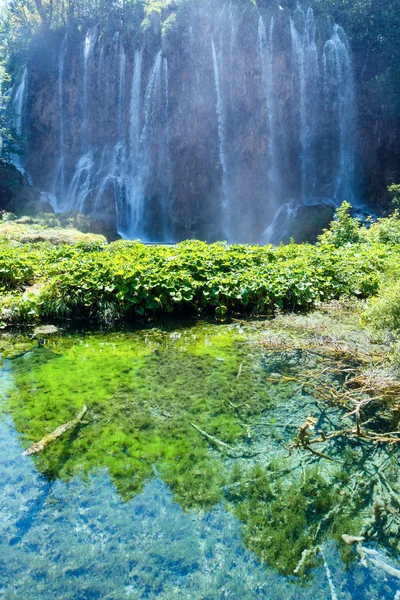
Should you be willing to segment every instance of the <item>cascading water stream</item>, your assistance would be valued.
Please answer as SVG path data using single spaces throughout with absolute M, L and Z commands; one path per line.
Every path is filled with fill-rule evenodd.
M 132 84 L 130 104 L 130 154 L 132 161 L 129 168 L 134 169 L 135 158 L 138 156 L 140 144 L 140 131 L 141 109 L 142 72 L 142 49 L 137 49 L 135 52 L 133 77 L 132 78 Z
M 264 237 L 265 241 L 276 242 L 286 236 L 298 217 L 298 210 L 303 205 L 313 205 L 327 202 L 337 206 L 346 199 L 356 204 L 354 192 L 355 120 L 355 96 L 351 55 L 346 36 L 341 28 L 334 25 L 330 36 L 319 54 L 316 41 L 316 25 L 312 9 L 305 12 L 298 7 L 290 21 L 290 32 L 292 45 L 293 81 L 293 89 L 299 105 L 293 107 L 294 115 L 298 122 L 299 134 L 299 194 L 297 202 L 289 201 L 283 204 L 276 214 L 274 221 L 267 229 Z M 320 137 L 322 128 L 326 129 L 325 138 Z M 321 173 L 327 180 L 323 186 Z
M 124 237 L 129 237 L 132 224 L 135 223 L 134 227 L 136 228 L 141 216 L 135 205 L 135 200 L 140 196 L 140 192 L 136 192 L 136 188 L 139 184 L 139 169 L 138 160 L 140 149 L 141 123 L 141 105 L 142 83 L 142 50 L 138 48 L 135 52 L 129 111 L 129 150 L 126 162 L 127 177 L 126 180 L 126 192 L 124 196 L 121 196 L 117 202 L 117 227 L 120 234 Z
M 93 69 L 94 53 L 94 48 L 98 35 L 98 25 L 88 30 L 84 41 L 83 50 L 83 121 L 81 141 L 82 147 L 87 149 L 88 145 L 90 145 L 89 134 L 89 125 L 90 119 L 89 108 L 89 103 L 88 99 L 89 95 L 89 86 L 91 79 Z
M 237 23 L 233 9 L 232 2 L 230 2 L 229 7 L 230 34 L 230 54 L 231 76 L 232 79 L 234 72 L 233 72 L 235 60 L 234 61 L 235 51 L 235 47 L 237 40 L 238 27 Z
M 160 49 L 155 57 L 144 92 L 142 88 L 143 52 L 141 48 L 135 50 L 130 98 L 126 93 L 127 56 L 121 35 L 115 34 L 112 43 L 112 53 L 107 54 L 103 44 L 97 58 L 94 50 L 98 35 L 98 28 L 92 28 L 85 36 L 82 53 L 83 59 L 83 85 L 82 102 L 83 120 L 80 132 L 82 153 L 77 161 L 67 189 L 62 194 L 61 175 L 65 160 L 61 148 L 65 147 L 65 119 L 63 101 L 65 49 L 60 52 L 59 63 L 60 129 L 60 157 L 55 175 L 58 185 L 58 192 L 61 197 L 60 210 L 77 210 L 81 212 L 90 212 L 95 216 L 104 209 L 104 199 L 111 193 L 115 200 L 118 232 L 124 237 L 140 237 L 146 240 L 146 196 L 148 187 L 159 170 L 164 179 L 164 191 L 160 194 L 159 215 L 161 226 L 160 235 L 166 238 L 169 234 L 169 200 L 172 189 L 171 167 L 169 149 L 170 136 L 169 123 L 169 95 L 168 64 Z M 115 90 L 116 106 L 116 141 L 111 145 L 107 143 L 101 148 L 90 143 L 89 128 L 93 118 L 93 89 L 103 92 L 104 98 L 114 90 L 105 83 L 102 91 L 101 69 L 107 69 L 111 60 L 118 70 L 118 82 Z M 160 137 L 158 129 L 160 119 L 165 125 L 164 135 Z M 97 68 L 96 86 L 91 85 Z
M 227 166 L 225 140 L 224 105 L 221 90 L 221 84 L 219 62 L 213 38 L 211 36 L 211 44 L 213 61 L 216 99 L 216 110 L 218 121 L 219 158 L 222 172 L 222 215 L 224 235 L 229 239 L 229 213 L 228 200 L 227 179 L 228 175 L 227 170 Z
M 146 90 L 144 108 L 144 125 L 141 137 L 141 142 L 144 146 L 149 140 L 151 130 L 154 123 L 154 119 L 156 107 L 157 94 L 161 88 L 162 60 L 162 50 L 160 50 L 156 56 L 153 67 L 150 74 L 148 85 Z
M 93 152 L 89 151 L 81 157 L 78 162 L 67 193 L 67 202 L 60 205 L 60 209 L 63 211 L 68 210 L 76 210 L 80 212 L 85 212 L 85 202 L 92 188 L 91 183 L 92 179 L 92 171 L 94 167 L 94 157 Z
M 65 193 L 65 158 L 64 154 L 65 146 L 65 132 L 66 126 L 64 112 L 64 82 L 65 62 L 67 47 L 67 36 L 65 36 L 61 46 L 58 64 L 58 84 L 59 106 L 59 163 L 55 178 L 54 189 L 54 198 L 63 198 Z
M 145 231 L 146 219 L 145 215 L 147 190 L 152 181 L 152 177 L 159 175 L 156 170 L 164 171 L 164 176 L 166 181 L 165 188 L 161 196 L 161 203 L 158 210 L 163 236 L 167 237 L 167 221 L 168 199 L 170 191 L 169 146 L 169 131 L 168 120 L 165 120 L 165 149 L 162 140 L 158 142 L 156 131 L 159 119 L 166 119 L 166 114 L 169 110 L 168 89 L 168 67 L 160 49 L 155 57 L 143 99 L 142 95 L 142 66 L 143 60 L 142 49 L 135 51 L 134 69 L 133 73 L 129 115 L 129 150 L 125 165 L 123 177 L 124 182 L 123 186 L 124 192 L 118 202 L 118 231 L 124 237 L 147 239 Z
M 122 39 L 121 37 L 119 40 L 119 77 L 118 100 L 118 133 L 120 142 L 122 143 L 125 137 L 125 103 L 126 81 L 126 57 Z
M 274 27 L 274 17 L 271 17 L 268 33 L 268 36 L 263 19 L 260 15 L 258 29 L 258 39 L 261 63 L 263 87 L 266 101 L 268 125 L 267 164 L 268 176 L 270 191 L 270 197 L 272 201 L 276 201 L 278 195 L 280 178 L 278 149 L 276 137 L 278 124 L 277 103 L 276 104 L 274 73 L 274 47 L 273 43 Z
M 15 90 L 11 90 L 11 129 L 15 132 L 18 141 L 21 141 L 24 133 L 24 106 L 26 101 L 28 77 L 28 67 L 25 65 L 22 70 L 16 85 Z M 23 172 L 24 172 L 24 160 L 22 155 L 18 154 L 12 154 L 11 159 L 16 168 Z
M 170 229 L 170 221 L 169 217 L 171 213 L 171 208 L 170 203 L 172 192 L 172 175 L 170 149 L 170 115 L 169 92 L 169 77 L 168 60 L 164 56 L 163 61 L 164 93 L 165 98 L 164 105 L 164 115 L 166 127 L 165 126 L 166 135 L 164 147 L 165 159 L 167 172 L 166 176 L 167 184 L 167 192 L 165 195 L 164 193 L 162 211 L 163 219 L 163 233 L 165 241 L 169 241 L 173 239 Z
M 144 99 L 144 121 L 139 143 L 139 151 L 137 156 L 138 164 L 138 172 L 134 186 L 130 192 L 132 211 L 133 214 L 132 233 L 134 237 L 139 236 L 144 219 L 146 189 L 148 184 L 151 171 L 153 133 L 155 124 L 158 96 L 162 90 L 162 51 L 160 50 L 156 56 L 150 75 Z
M 298 8 L 295 13 L 294 18 L 290 20 L 293 59 L 295 67 L 294 74 L 298 91 L 299 105 L 298 109 L 299 127 L 300 157 L 301 189 L 300 195 L 301 201 L 305 202 L 314 196 L 316 179 L 315 168 L 316 159 L 315 152 L 315 138 L 319 121 L 317 117 L 318 109 L 318 103 L 315 101 L 316 97 L 313 92 L 318 91 L 319 71 L 317 49 L 315 39 L 316 32 L 313 12 L 310 7 L 305 15 L 303 10 Z
M 355 128 L 356 115 L 355 110 L 355 96 L 353 72 L 350 50 L 343 29 L 335 24 L 332 37 L 325 43 L 323 51 L 323 68 L 324 80 L 323 84 L 324 94 L 324 108 L 327 115 L 333 101 L 337 107 L 337 119 L 336 124 L 339 149 L 338 156 L 339 158 L 333 184 L 334 189 L 333 193 L 335 200 L 339 202 L 345 199 L 355 204 L 356 200 L 354 193 L 354 162 Z
M 92 171 L 95 167 L 94 153 L 90 141 L 90 122 L 91 118 L 89 104 L 89 88 L 94 60 L 94 47 L 98 37 L 98 27 L 97 26 L 88 30 L 83 42 L 82 55 L 83 62 L 82 71 L 83 76 L 82 108 L 83 118 L 80 133 L 80 147 L 82 151 L 81 155 L 77 162 L 75 170 L 71 178 L 70 183 L 66 191 L 59 191 L 60 199 L 58 199 L 58 206 L 60 211 L 71 210 L 76 210 L 80 212 L 87 212 L 87 200 L 92 190 Z M 64 122 L 64 110 L 60 115 L 60 135 L 65 135 Z M 64 71 L 64 65 L 62 65 L 62 74 Z M 64 86 L 63 79 L 61 84 Z
M 144 124 L 140 133 L 140 122 L 139 117 L 141 109 L 140 104 L 140 88 L 133 90 L 133 95 L 132 99 L 135 103 L 131 114 L 134 120 L 131 126 L 131 131 L 135 131 L 134 138 L 137 149 L 136 155 L 137 166 L 135 170 L 135 175 L 130 181 L 130 185 L 128 189 L 128 197 L 131 219 L 129 234 L 132 237 L 136 237 L 141 234 L 141 229 L 144 219 L 146 185 L 147 185 L 150 172 L 151 148 L 151 137 L 154 116 L 157 92 L 161 85 L 162 54 L 161 49 L 156 56 L 150 76 L 145 94 L 143 111 L 144 113 Z M 141 67 L 142 61 L 140 53 L 140 61 L 139 58 L 137 68 Z M 139 84 L 141 75 L 137 74 L 137 84 Z

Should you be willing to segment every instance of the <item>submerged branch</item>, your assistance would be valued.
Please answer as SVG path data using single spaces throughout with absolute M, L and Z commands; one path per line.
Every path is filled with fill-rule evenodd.
M 357 547 L 357 551 L 361 559 L 361 563 L 366 567 L 369 562 L 376 567 L 383 570 L 387 574 L 391 576 L 400 580 L 400 570 L 393 567 L 387 563 L 383 561 L 381 556 L 376 550 L 364 547 L 360 542 Z
M 252 458 L 259 455 L 263 454 L 263 451 L 247 452 L 236 452 L 234 448 L 226 443 L 211 435 L 206 432 L 193 423 L 189 424 L 194 428 L 204 437 L 211 442 L 224 449 L 228 451 L 230 456 L 234 458 Z
M 196 425 L 192 423 L 190 423 L 192 427 L 196 429 L 201 435 L 210 441 L 218 445 L 219 446 L 232 451 L 234 450 L 233 448 L 224 442 L 213 436 L 201 429 Z
M 58 427 L 58 428 L 38 442 L 31 445 L 27 450 L 23 452 L 23 456 L 26 456 L 39 453 L 51 443 L 58 439 L 68 431 L 75 428 L 82 420 L 88 410 L 85 404 L 82 409 L 76 418 Z

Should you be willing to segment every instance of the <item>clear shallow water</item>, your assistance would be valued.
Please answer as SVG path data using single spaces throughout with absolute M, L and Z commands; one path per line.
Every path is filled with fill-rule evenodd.
M 319 558 L 300 584 L 270 564 L 262 564 L 260 546 L 253 547 L 247 531 L 254 535 L 254 523 L 237 519 L 236 503 L 246 516 L 247 497 L 224 493 L 238 482 L 230 473 L 236 462 L 243 472 L 259 461 L 271 478 L 276 476 L 274 469 L 268 471 L 270 458 L 276 456 L 282 469 L 286 454 L 281 451 L 282 436 L 290 439 L 291 433 L 281 433 L 282 404 L 294 394 L 291 386 L 269 387 L 266 376 L 275 371 L 289 372 L 297 363 L 314 359 L 278 353 L 269 356 L 248 331 L 239 327 L 203 325 L 185 329 L 108 334 L 94 333 L 54 336 L 43 346 L 27 341 L 28 354 L 2 362 L 1 381 L 3 411 L 0 423 L 0 597 L 9 598 L 268 598 L 329 599 L 394 598 L 400 585 L 378 569 L 366 568 L 356 563 L 345 566 L 340 549 L 327 536 L 322 545 L 326 564 Z M 89 409 L 88 423 L 47 448 L 36 458 L 21 456 L 24 448 L 75 415 L 85 402 Z M 263 455 L 236 458 L 220 454 L 189 425 L 191 421 L 248 455 L 264 447 Z M 307 414 L 315 400 L 304 395 L 291 412 L 298 419 Z M 279 549 L 276 520 L 272 518 L 269 544 Z M 295 456 L 290 466 L 294 472 L 279 477 L 290 483 L 299 469 Z M 289 506 L 283 518 L 297 528 Z M 231 408 L 244 402 L 250 406 L 243 413 Z M 287 567 L 290 563 L 287 548 L 282 545 Z M 244 423 L 251 429 L 252 438 L 249 442 Z M 270 502 L 269 498 L 254 498 L 250 501 Z M 323 418 L 334 419 L 329 410 Z

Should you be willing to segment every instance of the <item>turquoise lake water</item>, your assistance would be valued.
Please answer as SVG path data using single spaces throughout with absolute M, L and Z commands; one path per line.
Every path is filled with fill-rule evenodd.
M 0 371 L 1 395 L 0 430 L 0 598 L 36 600 L 59 599 L 248 599 L 393 600 L 400 597 L 400 580 L 370 563 L 362 565 L 354 550 L 340 543 L 341 533 L 356 534 L 373 509 L 364 487 L 353 507 L 346 500 L 333 520 L 325 518 L 346 491 L 355 488 L 354 456 L 365 462 L 366 475 L 379 460 L 379 453 L 359 455 L 357 448 L 326 447 L 337 463 L 286 450 L 297 428 L 309 413 L 317 417 L 323 429 L 340 419 L 334 407 L 322 407 L 318 399 L 303 392 L 292 380 L 299 369 L 319 369 L 331 359 L 299 350 L 265 350 L 260 331 L 245 325 L 219 325 L 200 323 L 113 332 L 67 331 L 43 338 L 20 335 L 7 340 L 15 350 L 6 352 Z M 22 456 L 23 450 L 75 416 L 85 404 L 89 410 L 83 422 L 35 456 Z M 365 542 L 387 564 L 399 569 L 390 540 L 374 538 Z M 314 543 L 318 550 L 303 570 L 294 573 L 304 551 Z

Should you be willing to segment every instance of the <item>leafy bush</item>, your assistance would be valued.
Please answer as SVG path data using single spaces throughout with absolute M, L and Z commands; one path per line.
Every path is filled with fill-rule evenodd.
M 126 317 L 132 318 L 172 312 L 187 313 L 211 312 L 219 317 L 232 313 L 271 314 L 278 310 L 308 310 L 319 302 L 346 297 L 368 298 L 377 294 L 385 273 L 394 280 L 400 279 L 400 216 L 396 211 L 391 217 L 381 219 L 368 230 L 350 217 L 348 204 L 344 203 L 330 229 L 323 234 L 316 246 L 293 243 L 276 247 L 268 246 L 227 245 L 223 243 L 208 244 L 197 241 L 187 241 L 175 246 L 147 246 L 138 242 L 118 241 L 108 245 L 101 236 L 81 234 L 72 229 L 54 230 L 15 224 L 3 224 L 0 235 L 0 294 L 13 297 L 12 320 L 29 320 L 65 317 L 91 319 L 107 322 Z M 25 293 L 25 287 L 38 283 L 32 293 Z M 10 311 L 3 312 L 2 321 L 10 320 Z M 70 233 L 70 240 L 62 233 Z M 55 238 L 59 245 L 50 243 Z
M 352 208 L 350 203 L 344 201 L 340 207 L 335 212 L 334 219 L 331 223 L 329 229 L 326 229 L 319 237 L 319 242 L 323 244 L 330 243 L 337 247 L 343 246 L 345 244 L 352 244 L 361 241 L 360 222 L 356 219 L 351 217 L 350 210 Z
M 13 213 L 4 211 L 4 212 L 1 213 L 1 220 L 5 222 L 8 222 L 17 220 L 17 216 Z
M 61 226 L 60 221 L 54 213 L 50 212 L 45 212 L 47 213 L 39 213 L 36 218 L 36 221 L 40 226 L 50 228 L 56 228 Z
M 397 208 L 389 217 L 380 218 L 376 222 L 372 224 L 369 230 L 363 230 L 366 240 L 373 242 L 380 242 L 386 244 L 400 244 L 400 213 Z
M 36 253 L 27 251 L 22 248 L 12 246 L 8 244 L 0 244 L 0 294 L 16 289 L 33 281 L 34 277 L 36 260 L 37 258 Z
M 392 196 L 392 202 L 393 206 L 398 207 L 396 208 L 400 207 L 400 184 L 393 184 L 387 188 L 389 192 Z
M 0 268 L 3 273 L 3 291 L 14 294 L 19 285 L 41 283 L 40 289 L 33 294 L 24 294 L 20 297 L 21 315 L 28 315 L 28 319 L 45 319 L 51 317 L 67 317 L 91 319 L 109 322 L 118 318 L 144 316 L 171 312 L 188 313 L 210 312 L 222 317 L 228 313 L 271 314 L 276 310 L 307 310 L 319 302 L 344 297 L 368 297 L 377 293 L 382 271 L 390 265 L 398 262 L 399 252 L 392 247 L 379 243 L 348 244 L 337 248 L 332 244 L 315 246 L 290 244 L 276 248 L 244 245 L 208 244 L 197 241 L 187 241 L 175 246 L 146 246 L 137 242 L 120 241 L 107 245 L 100 240 L 54 246 L 48 243 L 20 244 L 11 241 L 2 245 L 0 253 Z
M 84 233 L 88 233 L 90 229 L 88 221 L 84 215 L 76 211 L 68 211 L 57 216 L 58 217 L 61 227 L 68 228 L 73 228 Z
M 378 297 L 372 301 L 364 315 L 365 321 L 371 325 L 375 329 L 379 331 L 389 331 L 395 333 L 400 331 L 400 280 L 384 287 Z

